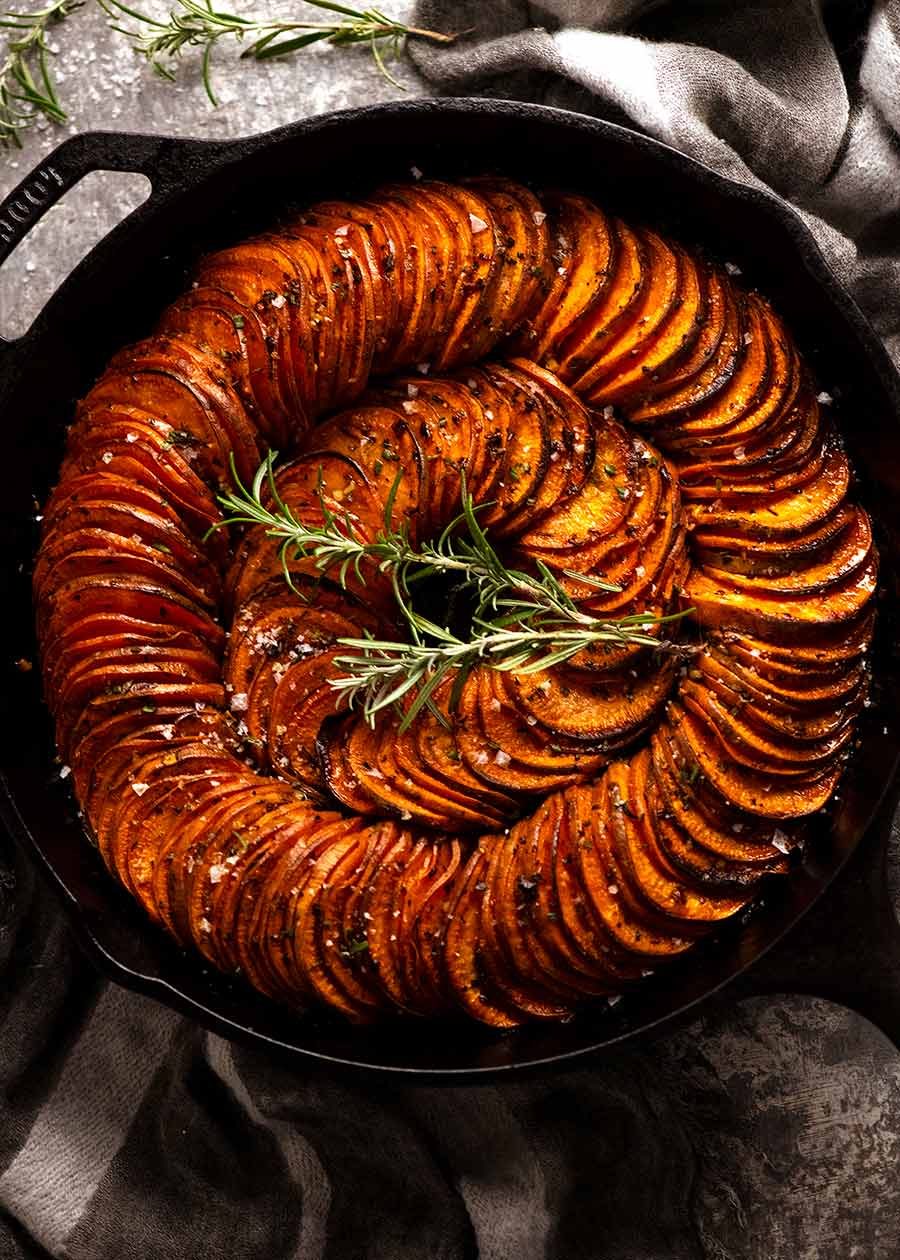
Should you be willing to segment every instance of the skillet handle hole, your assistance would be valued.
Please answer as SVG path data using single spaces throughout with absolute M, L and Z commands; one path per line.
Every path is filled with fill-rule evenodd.
M 149 197 L 152 187 L 150 179 L 141 173 L 95 170 L 86 174 L 49 207 L 16 246 L 0 270 L 0 337 L 11 341 L 25 334 L 48 301 L 75 267 L 102 238 Z

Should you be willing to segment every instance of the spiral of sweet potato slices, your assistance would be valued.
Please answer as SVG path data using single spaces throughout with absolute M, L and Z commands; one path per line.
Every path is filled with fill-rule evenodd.
M 764 876 L 785 871 L 804 817 L 822 808 L 836 787 L 864 698 L 877 563 L 867 514 L 851 500 L 848 461 L 809 373 L 776 312 L 725 270 L 577 195 L 536 195 L 512 182 L 390 185 L 367 201 L 322 203 L 298 220 L 202 260 L 191 289 L 165 312 L 154 335 L 119 352 L 77 410 L 58 484 L 46 505 L 34 585 L 46 696 L 85 817 L 107 865 L 160 925 L 218 967 L 295 1007 L 319 1001 L 360 1022 L 394 1009 L 427 1016 L 458 1009 L 497 1027 L 566 1015 L 591 995 L 615 995 L 745 907 Z M 378 529 L 398 468 L 404 469 L 393 511 L 417 539 L 427 538 L 457 511 L 463 469 L 493 540 L 521 565 L 545 562 L 583 603 L 603 614 L 693 606 L 700 647 L 686 664 L 642 649 L 595 651 L 538 676 L 475 670 L 445 724 L 426 711 L 402 736 L 389 715 L 373 733 L 356 713 L 336 713 L 332 678 L 338 638 L 393 626 L 392 593 L 374 570 L 346 590 L 311 581 L 308 563 L 295 562 L 294 585 L 310 584 L 306 603 L 284 584 L 274 543 L 258 528 L 228 542 L 215 496 L 230 485 L 229 458 L 247 480 L 270 447 L 294 455 L 277 475 L 281 495 L 305 521 L 321 520 L 323 498 L 364 539 Z M 580 584 L 572 572 L 609 578 L 616 594 Z

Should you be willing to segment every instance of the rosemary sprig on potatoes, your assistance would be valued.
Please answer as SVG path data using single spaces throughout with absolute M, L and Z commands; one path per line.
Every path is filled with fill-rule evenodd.
M 385 708 L 402 706 L 401 731 L 407 728 L 425 705 L 432 707 L 435 692 L 452 676 L 449 707 L 453 709 L 470 670 L 478 665 L 528 674 L 548 669 L 601 644 L 644 647 L 671 653 L 680 646 L 652 632 L 659 626 L 680 621 L 690 609 L 662 616 L 641 611 L 614 619 L 601 619 L 582 609 L 547 566 L 538 561 L 536 575 L 506 565 L 478 521 L 478 512 L 489 504 L 476 505 L 462 480 L 461 510 L 434 541 L 414 546 L 405 525 L 394 526 L 393 513 L 402 472 L 398 473 L 385 503 L 383 525 L 372 541 L 360 540 L 349 512 L 339 514 L 327 505 L 322 488 L 318 489 L 321 523 L 306 523 L 281 499 L 273 472 L 278 453 L 270 452 L 257 470 L 250 487 L 244 486 L 232 462 L 235 489 L 218 497 L 226 515 L 216 528 L 228 526 L 263 526 L 268 536 L 280 542 L 280 557 L 285 580 L 294 589 L 290 562 L 300 558 L 312 559 L 319 574 L 332 576 L 344 589 L 351 574 L 364 586 L 367 562 L 390 577 L 396 605 L 410 635 L 407 641 L 382 640 L 371 637 L 338 639 L 338 644 L 353 651 L 335 660 L 347 673 L 330 681 L 351 707 L 360 706 L 370 725 Z M 470 636 L 464 638 L 418 611 L 413 602 L 413 586 L 429 577 L 452 574 L 474 597 Z M 620 589 L 603 579 L 565 569 L 562 575 L 592 590 L 614 592 Z

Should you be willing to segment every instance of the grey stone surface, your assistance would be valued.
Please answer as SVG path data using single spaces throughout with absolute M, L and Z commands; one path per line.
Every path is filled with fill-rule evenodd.
M 857 1016 L 812 999 L 789 997 L 722 1004 L 653 1051 L 670 1106 L 680 1107 L 702 1161 L 693 1207 L 701 1254 L 712 1260 L 849 1260 L 854 1257 L 890 1260 L 900 1254 L 900 1057 L 879 1033 Z M 67 128 L 40 126 L 26 137 L 24 151 L 0 156 L 0 194 L 4 194 L 69 132 L 98 128 L 213 137 L 247 135 L 310 114 L 399 97 L 399 91 L 374 73 L 366 50 L 311 49 L 292 59 L 264 66 L 238 61 L 227 47 L 216 57 L 216 81 L 222 104 L 214 111 L 200 88 L 196 62 L 186 62 L 176 86 L 157 81 L 107 26 L 98 8 L 80 10 L 57 34 L 60 87 L 72 119 Z M 0 329 L 26 324 L 53 286 L 118 215 L 126 186 L 97 178 L 64 201 L 3 267 L 0 285 Z M 413 94 L 423 91 L 414 71 L 402 64 L 395 72 Z M 267 10 L 289 12 L 289 0 L 269 0 Z M 413 7 L 405 2 L 384 5 L 400 17 Z M 664 1130 L 647 1138 L 665 1142 Z

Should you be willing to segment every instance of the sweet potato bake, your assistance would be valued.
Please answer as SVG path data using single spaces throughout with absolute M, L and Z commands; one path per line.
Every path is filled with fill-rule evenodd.
M 58 484 L 46 504 L 33 585 L 47 701 L 87 826 L 108 867 L 159 925 L 220 969 L 297 1008 L 321 1002 L 360 1022 L 397 1010 L 429 1017 L 457 1011 L 496 1027 L 567 1016 L 588 998 L 616 996 L 749 905 L 764 877 L 787 872 L 806 819 L 828 803 L 843 769 L 865 694 L 878 565 L 868 516 L 851 498 L 851 472 L 828 406 L 776 311 L 725 267 L 570 193 L 543 194 L 497 178 L 387 186 L 366 201 L 320 203 L 295 221 L 202 260 L 190 289 L 164 313 L 154 334 L 118 353 L 76 411 Z M 578 608 L 601 620 L 645 613 L 650 643 L 601 644 L 537 672 L 478 665 L 457 688 L 442 685 L 411 723 L 389 708 L 373 724 L 333 686 L 346 637 L 401 635 L 390 571 L 370 562 L 340 581 L 298 553 L 287 564 L 265 525 L 225 531 L 219 498 L 274 450 L 287 453 L 267 494 L 310 527 L 335 518 L 358 540 L 377 539 L 386 519 L 415 543 L 439 536 L 469 494 L 491 543 L 521 571 L 553 574 Z M 662 650 L 674 632 L 686 650 Z

